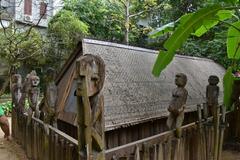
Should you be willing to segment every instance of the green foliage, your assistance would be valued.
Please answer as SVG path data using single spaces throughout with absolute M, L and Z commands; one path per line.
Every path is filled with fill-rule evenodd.
M 234 82 L 234 78 L 232 72 L 232 67 L 229 67 L 226 72 L 223 79 L 224 93 L 224 103 L 225 107 L 230 108 L 232 104 L 231 99 L 233 87 Z
M 207 58 L 211 59 L 218 63 L 222 65 L 226 68 L 229 66 L 230 62 L 230 60 L 228 60 L 226 53 L 226 43 L 224 39 L 222 38 L 215 37 L 215 38 L 211 40 L 199 39 L 190 38 L 185 42 L 183 46 L 179 51 L 178 53 L 181 54 L 191 56 Z M 224 34 L 222 33 L 221 33 L 219 34 Z
M 62 9 L 59 13 L 52 18 L 48 25 L 48 33 L 52 36 L 61 41 L 64 42 L 64 48 L 68 49 L 71 51 L 80 40 L 83 36 L 88 34 L 88 25 L 79 20 L 71 11 L 63 10 Z
M 52 18 L 48 24 L 48 35 L 47 39 L 46 48 L 48 56 L 46 63 L 57 69 L 57 70 L 61 68 L 64 63 L 69 56 L 76 47 L 77 43 L 85 36 L 88 35 L 88 30 L 89 26 L 85 23 L 79 20 L 72 11 L 64 10 L 64 9 L 59 12 Z
M 100 0 L 90 0 L 92 1 L 86 0 L 80 0 L 76 1 L 72 0 L 65 0 L 65 4 L 64 9 L 73 12 L 78 19 L 83 22 L 89 26 L 89 32 L 91 36 L 102 39 L 108 39 L 109 35 L 113 34 L 113 37 L 117 36 L 115 37 L 120 38 L 122 33 L 118 32 L 121 31 L 123 26 L 118 24 L 120 23 L 116 21 L 116 17 L 121 17 L 121 14 L 119 14 L 120 10 L 115 4 L 112 6 L 104 3 L 104 1 Z
M 232 24 L 234 26 L 229 27 L 228 31 L 227 48 L 227 52 L 228 58 L 233 59 L 239 59 L 240 57 L 240 21 L 239 21 L 237 22 L 236 22 Z
M 6 115 L 10 115 L 8 114 L 12 112 L 12 101 L 7 101 L 3 103 L 0 103 L 0 106 L 3 110 L 5 114 Z
M 24 64 L 36 66 L 41 64 L 44 63 L 44 58 L 42 50 L 43 43 L 42 38 L 39 32 L 34 29 L 21 31 L 22 30 L 15 30 L 17 31 L 13 32 L 14 29 L 12 25 L 5 30 L 5 32 L 2 28 L 0 31 L 0 56 L 4 61 L 8 63 L 9 66 L 13 66 L 17 68 Z
M 210 19 L 203 20 L 202 25 L 201 27 L 197 29 L 193 35 L 198 36 L 196 37 L 200 37 L 207 32 L 213 27 L 217 25 L 219 22 L 220 21 L 225 21 L 223 20 L 228 19 L 232 17 L 233 15 L 233 11 L 225 10 L 221 10 L 217 12 L 216 17 L 217 18 L 212 17 L 214 18 Z
M 80 1 L 74 0 L 65 0 L 65 9 L 73 12 L 78 18 L 89 26 L 89 30 L 90 36 L 99 39 L 111 41 L 122 42 L 125 40 L 126 32 L 127 28 L 129 30 L 128 34 L 129 38 L 129 44 L 140 44 L 145 43 L 144 40 L 147 36 L 147 34 L 150 30 L 151 27 L 144 27 L 137 24 L 140 20 L 145 20 L 148 16 L 153 8 L 157 5 L 157 0 L 146 0 L 142 1 L 136 0 L 109 0 L 104 1 L 100 0 L 78 0 Z M 128 8 L 126 5 L 128 1 L 129 1 L 130 5 Z M 129 15 L 127 16 L 127 10 L 129 11 Z M 126 18 L 129 17 L 129 22 Z
M 153 72 L 152 72 L 155 76 L 159 76 L 161 72 L 172 60 L 175 54 L 175 51 L 181 47 L 182 45 L 187 39 L 191 33 L 195 32 L 198 28 L 202 26 L 203 21 L 210 19 L 212 19 L 221 8 L 221 6 L 217 5 L 213 5 L 215 6 L 212 6 L 201 9 L 188 17 L 184 16 L 184 21 L 182 21 L 175 31 L 168 40 L 164 43 L 164 47 L 166 51 L 160 51 L 156 61 L 153 68 Z
M 160 36 L 173 31 L 175 27 L 175 23 L 177 22 L 171 22 L 167 24 L 160 27 L 149 33 L 150 38 L 156 38 Z
M 235 10 L 240 17 L 238 8 L 227 8 L 230 10 L 224 10 L 224 8 L 218 5 L 211 5 L 210 7 L 206 7 L 197 11 L 187 18 L 182 24 L 178 25 L 177 29 L 173 33 L 171 37 L 164 43 L 164 51 L 160 51 L 156 61 L 153 70 L 153 74 L 158 77 L 162 70 L 171 62 L 176 50 L 180 48 L 183 42 L 185 42 L 191 33 L 195 33 L 192 35 L 201 36 L 207 32 L 221 21 L 229 27 L 227 41 L 227 46 L 228 58 L 234 59 L 240 59 L 240 53 L 239 47 L 240 41 L 239 36 L 240 38 L 240 23 L 239 21 L 232 24 L 223 20 L 231 18 L 232 16 L 237 17 L 232 10 L 236 9 Z M 236 67 L 236 61 L 234 60 L 230 67 L 229 66 L 224 78 L 224 105 L 229 108 L 232 104 L 231 99 L 234 79 L 232 67 Z M 191 46 L 186 48 L 196 49 L 200 49 L 193 43 L 186 43 Z M 232 0 L 224 1 L 226 3 L 232 3 L 230 4 L 235 5 L 234 3 L 239 1 Z M 212 45 L 216 45 L 217 39 L 212 40 Z M 201 51 L 201 49 L 196 51 L 197 52 Z M 211 46 L 211 43 L 207 44 Z M 205 51 L 207 54 L 209 52 Z

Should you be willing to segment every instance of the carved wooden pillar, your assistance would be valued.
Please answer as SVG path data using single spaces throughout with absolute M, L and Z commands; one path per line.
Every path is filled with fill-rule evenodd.
M 32 115 L 34 114 L 35 117 L 39 118 L 38 100 L 39 98 L 40 90 L 38 86 L 40 82 L 40 80 L 35 71 L 32 71 L 30 74 L 29 78 L 30 84 L 30 86 L 28 90 L 28 100 L 29 104 L 28 115 L 28 124 L 30 123 Z
M 14 74 L 13 76 L 12 74 L 11 80 L 12 84 L 11 85 L 12 103 L 13 104 L 12 117 L 12 135 L 15 139 L 16 137 L 16 133 L 18 129 L 17 128 L 17 113 L 19 113 L 19 102 L 22 95 L 21 91 L 22 87 L 22 79 L 20 74 Z
M 78 107 L 78 130 L 79 152 L 80 156 L 79 159 L 96 160 L 105 160 L 104 149 L 104 111 L 103 96 L 100 92 L 103 86 L 105 77 L 105 66 L 103 61 L 100 57 L 93 55 L 84 55 L 79 58 L 76 63 L 76 71 L 77 89 L 76 91 Z
M 56 105 L 58 94 L 58 90 L 54 80 L 55 80 L 56 75 L 56 71 L 54 69 L 50 68 L 49 67 L 46 73 L 45 82 L 46 80 L 46 86 L 44 94 L 44 102 L 45 106 L 44 111 L 45 115 L 44 118 L 44 122 L 48 124 L 52 125 L 57 128 L 57 109 Z

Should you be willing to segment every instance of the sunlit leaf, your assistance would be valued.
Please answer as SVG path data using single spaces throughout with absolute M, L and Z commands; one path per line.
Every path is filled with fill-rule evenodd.
M 193 35 L 197 36 L 198 37 L 202 36 L 204 34 L 210 30 L 210 29 L 216 25 L 221 21 L 228 19 L 232 17 L 234 13 L 234 11 L 226 10 L 219 10 L 216 15 L 217 16 L 212 17 L 212 19 L 208 19 L 203 21 L 203 25 L 198 29 L 196 31 Z
M 232 69 L 233 68 L 229 67 L 225 74 L 223 79 L 224 95 L 224 106 L 227 106 L 225 107 L 230 108 L 232 104 L 231 99 L 233 87 L 234 78 L 232 73 Z
M 227 50 L 228 58 L 235 59 L 240 59 L 240 21 L 236 22 L 232 24 L 234 26 L 230 27 L 229 26 L 227 41 Z
M 208 19 L 212 19 L 221 8 L 222 7 L 218 5 L 214 5 L 209 7 L 201 9 L 190 16 L 189 16 L 185 22 L 185 23 L 179 25 L 176 30 L 168 40 L 164 43 L 164 47 L 166 50 L 163 55 L 158 56 L 156 62 L 157 64 L 154 65 L 152 74 L 153 73 L 155 76 L 159 76 L 162 70 L 170 63 L 173 58 L 175 54 L 175 51 L 181 47 L 183 43 L 184 42 L 185 42 L 191 33 L 195 32 L 198 28 L 202 26 L 203 22 Z M 164 53 L 163 52 L 159 52 L 162 53 Z
M 165 34 L 173 31 L 174 30 L 175 22 L 171 22 L 167 24 L 162 26 L 159 28 L 158 28 L 155 30 L 149 33 L 150 38 L 155 38 Z

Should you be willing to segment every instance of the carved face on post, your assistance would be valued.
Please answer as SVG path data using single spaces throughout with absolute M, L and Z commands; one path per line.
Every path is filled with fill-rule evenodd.
M 94 95 L 99 92 L 102 89 L 104 80 L 104 71 L 105 69 L 103 61 L 101 58 L 93 55 L 84 55 L 77 60 L 77 76 L 79 77 L 78 80 L 78 85 L 77 94 L 79 95 L 83 95 L 84 87 L 87 91 L 87 93 L 89 97 Z
M 30 79 L 32 88 L 33 87 L 37 87 L 39 85 L 40 81 L 39 77 L 34 75 L 35 76 L 31 76 Z
M 185 74 L 181 73 L 177 74 L 176 75 L 175 80 L 175 84 L 179 87 L 185 87 L 185 86 L 187 82 L 187 76 Z
M 56 77 L 56 71 L 52 68 L 48 68 L 46 74 L 45 80 L 48 82 L 54 81 Z
M 212 85 L 217 85 L 219 82 L 219 78 L 217 76 L 211 75 L 208 80 L 209 84 Z
M 14 74 L 12 77 L 12 83 L 14 83 L 20 85 L 22 83 L 22 79 L 20 74 Z

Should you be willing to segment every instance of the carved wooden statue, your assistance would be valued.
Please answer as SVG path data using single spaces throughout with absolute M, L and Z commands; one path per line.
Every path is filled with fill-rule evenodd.
M 19 102 L 22 95 L 21 91 L 22 89 L 22 79 L 20 74 L 16 74 L 12 75 L 12 81 L 11 79 L 12 83 L 11 87 L 12 101 L 14 102 L 12 102 L 14 106 L 14 109 L 18 112 L 22 112 L 22 110 L 23 109 L 19 108 Z
M 21 94 L 22 94 L 20 99 L 19 102 L 20 113 L 22 114 L 24 112 L 25 106 L 25 101 L 27 97 L 30 87 L 31 87 L 30 74 L 27 74 L 27 75 L 22 85 L 22 87 Z
M 58 94 L 57 87 L 54 80 L 55 80 L 56 74 L 55 70 L 51 68 L 49 68 L 46 73 L 46 79 L 45 77 L 46 83 L 46 87 L 44 95 L 44 102 L 45 106 L 44 111 L 45 113 L 44 118 L 44 122 L 48 124 L 52 125 L 57 128 L 57 110 L 56 106 L 57 96 Z
M 219 87 L 217 85 L 219 82 L 219 78 L 217 76 L 213 75 L 211 75 L 208 80 L 209 84 L 206 89 L 206 96 L 207 104 L 209 112 L 209 114 L 213 116 L 214 114 L 215 108 L 213 108 L 218 106 Z
M 29 89 L 28 92 L 28 100 L 29 104 L 28 115 L 28 124 L 30 123 L 32 115 L 34 114 L 37 118 L 39 117 L 38 100 L 40 92 L 39 88 L 38 87 L 38 86 L 40 82 L 40 80 L 35 71 L 32 71 L 29 76 L 28 79 L 29 77 L 30 84 L 31 84 Z
M 103 61 L 100 57 L 93 55 L 82 55 L 77 61 L 76 66 L 76 70 L 77 88 L 76 92 L 78 104 L 78 121 L 79 129 L 78 127 L 79 147 L 79 153 L 88 160 L 104 160 L 104 111 L 103 96 L 100 92 L 103 86 L 105 77 L 105 66 Z
M 176 136 L 179 137 L 181 136 L 181 128 L 184 118 L 184 112 L 185 106 L 187 99 L 188 93 L 186 89 L 184 88 L 187 82 L 187 77 L 185 74 L 181 73 L 177 74 L 175 79 L 175 83 L 177 86 L 178 87 L 174 89 L 172 93 L 172 99 L 169 105 L 168 110 L 170 113 L 167 120 L 167 125 L 169 128 L 170 129 L 176 129 Z

